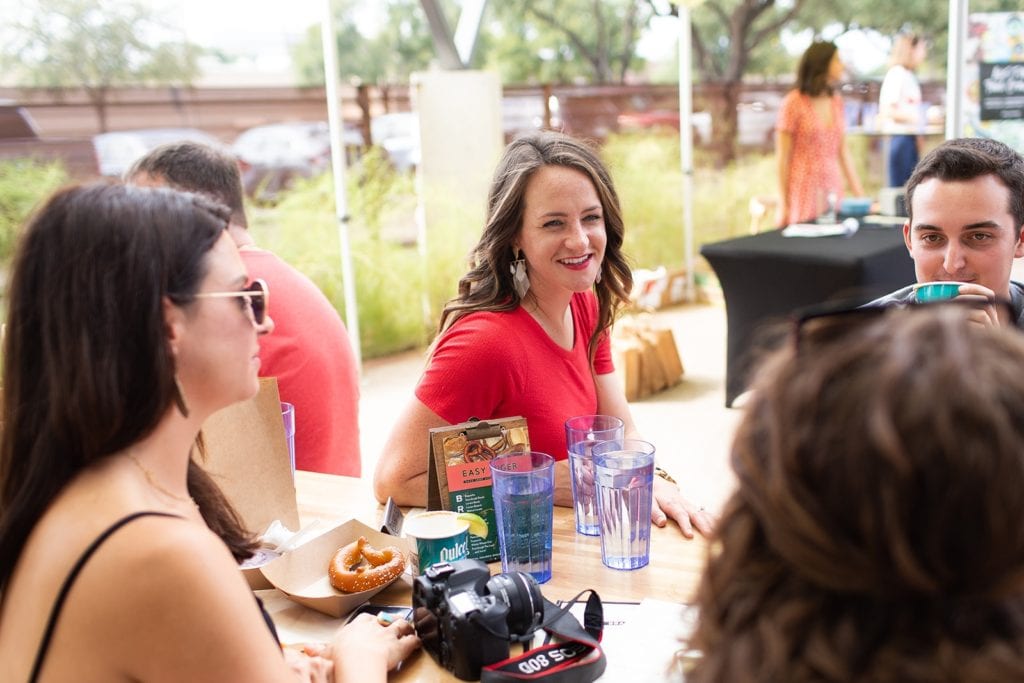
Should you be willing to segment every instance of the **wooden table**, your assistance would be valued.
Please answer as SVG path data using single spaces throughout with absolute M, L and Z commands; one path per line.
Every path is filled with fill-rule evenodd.
M 607 568 L 601 563 L 600 538 L 577 535 L 571 508 L 555 507 L 553 532 L 552 579 L 540 587 L 544 596 L 553 601 L 571 599 L 584 588 L 594 588 L 605 601 L 638 602 L 645 598 L 682 603 L 690 600 L 704 565 L 707 546 L 705 539 L 686 540 L 674 524 L 664 528 L 652 528 L 651 564 L 639 570 L 623 571 Z M 382 506 L 374 500 L 369 480 L 298 471 L 295 478 L 298 506 L 303 527 L 318 519 L 329 528 L 353 518 L 379 529 Z M 278 627 L 283 643 L 327 640 L 342 620 L 332 618 L 291 602 L 276 590 L 258 591 Z M 439 667 L 427 653 L 419 652 L 390 678 L 397 681 L 453 681 L 458 680 Z M 411 579 L 407 574 L 372 599 L 377 604 L 411 604 Z M 501 572 L 500 562 L 490 564 L 492 573 Z

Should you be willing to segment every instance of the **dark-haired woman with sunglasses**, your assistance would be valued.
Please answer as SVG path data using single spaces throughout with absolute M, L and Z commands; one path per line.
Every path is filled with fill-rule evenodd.
M 369 617 L 339 631 L 324 656 L 283 655 L 270 623 L 236 565 L 252 553 L 252 540 L 214 483 L 193 461 L 200 426 L 214 411 L 257 394 L 259 337 L 273 330 L 265 284 L 251 281 L 227 230 L 228 210 L 196 196 L 165 190 L 98 185 L 63 189 L 39 209 L 26 228 L 10 280 L 4 354 L 3 429 L 0 452 L 0 681 L 379 681 L 419 644 L 407 622 L 384 627 Z

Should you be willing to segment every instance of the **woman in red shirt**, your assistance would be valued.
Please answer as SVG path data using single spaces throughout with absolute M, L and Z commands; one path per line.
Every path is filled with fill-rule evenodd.
M 399 504 L 424 505 L 426 501 L 428 429 L 469 420 L 523 415 L 528 422 L 531 448 L 556 458 L 555 504 L 572 505 L 564 422 L 576 415 L 605 414 L 622 418 L 627 436 L 638 436 L 621 384 L 613 372 L 608 334 L 618 308 L 627 302 L 633 278 L 621 250 L 624 231 L 623 217 L 609 173 L 590 147 L 561 133 L 541 132 L 512 141 L 500 160 L 489 193 L 486 225 L 472 256 L 471 270 L 459 282 L 458 296 L 446 305 L 427 367 L 405 412 L 398 419 L 375 469 L 374 490 L 380 501 L 390 496 Z M 710 532 L 712 521 L 707 512 L 685 501 L 673 482 L 655 477 L 652 522 L 661 527 L 674 517 L 685 536 Z

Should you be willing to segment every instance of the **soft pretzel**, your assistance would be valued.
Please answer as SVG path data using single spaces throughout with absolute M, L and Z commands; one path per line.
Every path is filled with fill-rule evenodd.
M 466 462 L 476 462 L 490 460 L 495 457 L 495 453 L 493 449 L 485 443 L 478 441 L 474 441 L 467 444 L 464 451 Z
M 341 592 L 354 593 L 372 589 L 390 583 L 403 572 L 405 567 L 405 556 L 398 547 L 390 546 L 379 550 L 370 545 L 363 536 L 359 539 L 343 547 L 335 553 L 329 564 L 329 578 L 332 586 Z

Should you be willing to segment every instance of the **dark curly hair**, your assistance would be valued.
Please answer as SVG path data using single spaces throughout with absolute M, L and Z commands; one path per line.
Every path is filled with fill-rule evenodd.
M 761 370 L 733 445 L 732 459 L 739 486 L 723 513 L 698 593 L 699 622 L 689 644 L 705 653 L 687 683 L 873 681 L 990 683 L 1024 679 L 1024 415 L 1024 339 L 1018 331 L 969 325 L 960 311 L 947 307 L 936 310 L 895 310 L 832 341 L 779 351 Z

